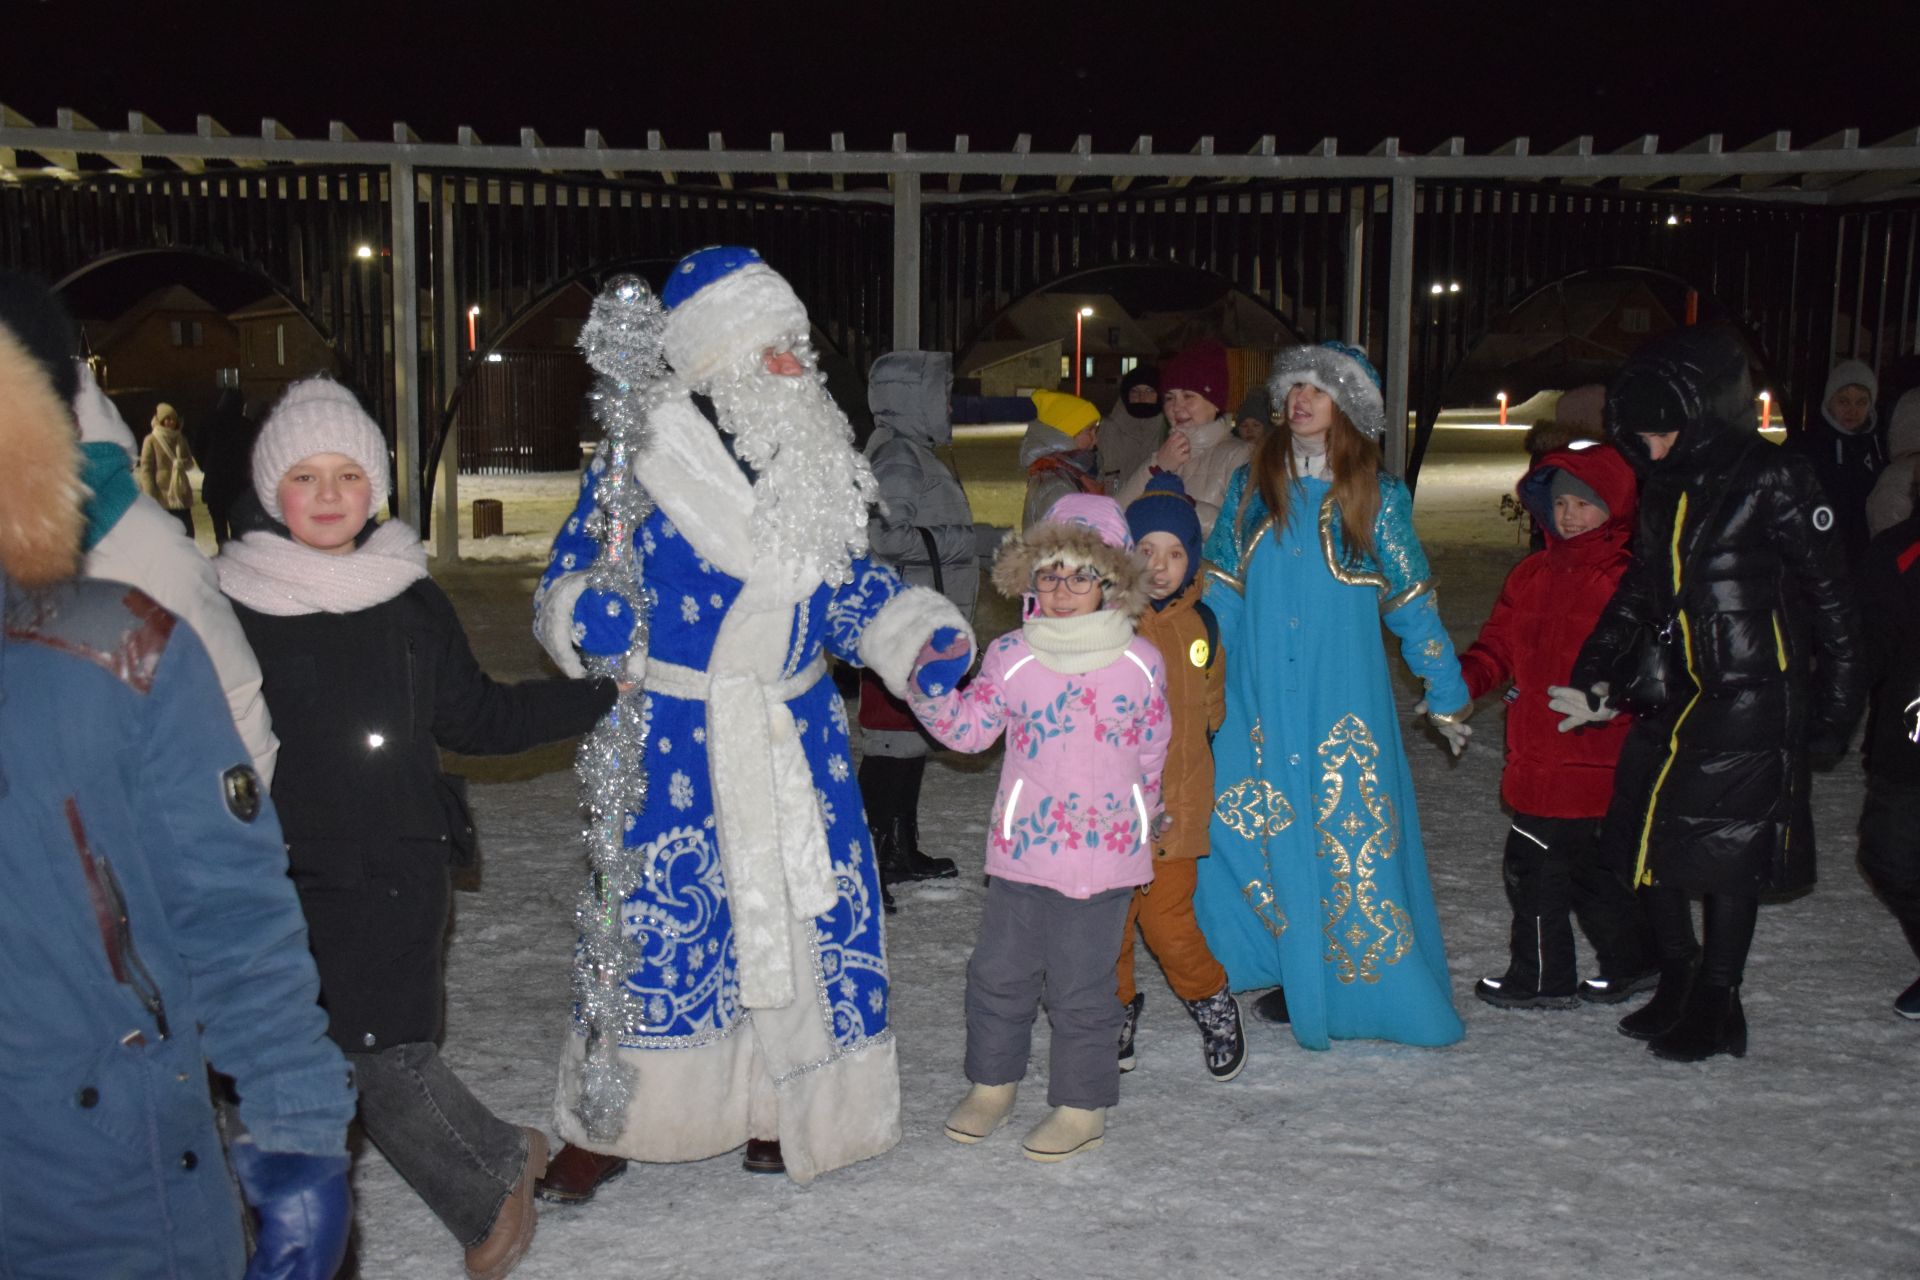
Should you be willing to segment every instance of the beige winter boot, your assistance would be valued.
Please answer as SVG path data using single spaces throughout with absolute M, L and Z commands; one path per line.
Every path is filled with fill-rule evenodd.
M 1012 1110 L 1018 1086 L 1017 1082 L 998 1085 L 972 1084 L 968 1093 L 952 1111 L 945 1123 L 945 1133 L 952 1140 L 966 1144 L 979 1143 L 1005 1124 Z
M 1102 1144 L 1104 1131 L 1104 1108 L 1085 1109 L 1067 1106 L 1056 1106 L 1050 1114 L 1029 1132 L 1023 1144 L 1024 1153 L 1028 1159 L 1043 1162 L 1059 1162 L 1077 1154 L 1097 1148 Z

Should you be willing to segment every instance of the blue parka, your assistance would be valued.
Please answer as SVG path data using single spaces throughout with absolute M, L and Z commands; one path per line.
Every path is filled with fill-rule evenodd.
M 30 593 L 2 580 L 6 628 L 0 640 L 0 1007 L 0 1269 L 0 1277 L 239 1277 L 245 1264 L 240 1202 L 225 1168 L 208 1092 L 206 1063 L 235 1078 L 243 1122 L 264 1151 L 339 1155 L 356 1100 L 345 1060 L 327 1038 L 315 971 L 273 809 L 254 779 L 208 658 L 191 630 L 135 589 L 88 580 Z

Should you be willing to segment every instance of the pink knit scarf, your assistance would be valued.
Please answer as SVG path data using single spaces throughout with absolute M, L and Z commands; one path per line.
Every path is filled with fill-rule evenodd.
M 425 548 L 410 526 L 402 521 L 392 520 L 380 525 L 363 546 L 346 555 L 318 551 L 272 532 L 257 531 L 226 543 L 215 562 L 222 591 L 233 601 L 260 613 L 276 616 L 356 612 L 390 600 L 427 573 Z

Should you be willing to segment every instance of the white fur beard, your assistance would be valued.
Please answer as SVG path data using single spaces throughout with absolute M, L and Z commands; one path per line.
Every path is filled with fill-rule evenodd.
M 783 376 L 767 372 L 758 354 L 717 375 L 709 388 L 721 428 L 733 437 L 733 452 L 757 473 L 751 532 L 755 549 L 806 576 L 837 587 L 851 579 L 851 558 L 867 551 L 868 507 L 877 500 L 877 485 L 867 460 L 853 447 L 851 423 L 827 393 L 809 352 L 799 352 L 808 370 L 804 376 Z

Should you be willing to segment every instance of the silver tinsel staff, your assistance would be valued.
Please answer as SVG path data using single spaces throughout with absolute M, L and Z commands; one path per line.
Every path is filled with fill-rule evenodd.
M 634 1081 L 616 1053 L 633 1009 L 626 996 L 626 977 L 639 967 L 639 954 L 623 928 L 622 905 L 642 875 L 641 858 L 623 840 L 627 815 L 642 810 L 648 793 L 643 761 L 647 734 L 643 687 L 628 687 L 602 722 L 583 740 L 576 763 L 587 820 L 583 836 L 592 873 L 575 909 L 581 938 L 572 981 L 578 1016 L 588 1029 L 575 1112 L 588 1135 L 609 1142 L 622 1132 Z M 600 470 L 587 530 L 601 548 L 587 572 L 587 589 L 607 601 L 610 614 L 624 604 L 635 622 L 626 654 L 583 657 L 588 674 L 627 681 L 628 656 L 647 652 L 650 601 L 641 584 L 641 552 L 633 535 L 655 505 L 632 471 L 632 463 L 650 438 L 650 415 L 663 398 L 662 307 L 642 279 L 624 274 L 610 281 L 594 303 L 578 344 L 598 376 L 591 400 L 605 436 L 593 464 Z

